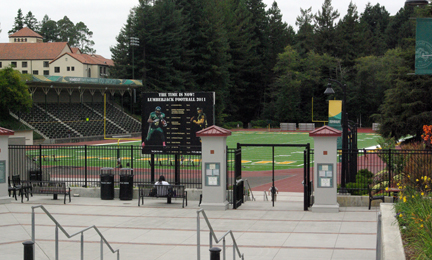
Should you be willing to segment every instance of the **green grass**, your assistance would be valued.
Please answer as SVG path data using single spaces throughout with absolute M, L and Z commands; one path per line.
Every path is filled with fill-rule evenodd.
M 227 139 L 227 144 L 229 148 L 237 148 L 237 143 L 248 144 L 305 144 L 309 143 L 313 149 L 313 138 L 309 137 L 308 133 L 265 132 L 251 131 L 241 131 L 239 132 L 234 132 Z M 272 147 L 242 147 L 242 164 L 245 170 L 258 171 L 272 169 Z M 84 147 L 76 147 L 71 149 L 67 149 L 61 148 L 53 150 L 43 149 L 42 154 L 47 155 L 47 161 L 44 161 L 44 165 L 84 166 Z M 87 157 L 87 166 L 102 167 L 115 167 L 117 158 L 117 143 L 113 143 L 108 146 L 103 145 L 97 146 L 88 146 Z M 274 151 L 275 153 L 275 169 L 289 169 L 303 167 L 304 148 L 298 147 L 276 147 Z M 149 155 L 142 155 L 139 150 L 135 150 L 132 157 L 130 150 L 126 147 L 135 146 L 139 146 L 141 142 L 129 142 L 120 144 L 121 148 L 120 156 L 124 167 L 133 157 L 134 168 L 148 168 Z M 358 148 L 366 148 L 377 144 L 376 139 L 380 136 L 375 134 L 358 134 Z M 164 165 L 170 165 L 174 159 L 173 156 L 162 161 Z M 27 151 L 28 155 L 33 156 L 39 154 L 39 150 Z M 198 157 L 189 156 L 185 156 L 187 160 L 195 160 L 196 165 Z M 56 156 L 56 162 L 53 161 L 52 155 Z

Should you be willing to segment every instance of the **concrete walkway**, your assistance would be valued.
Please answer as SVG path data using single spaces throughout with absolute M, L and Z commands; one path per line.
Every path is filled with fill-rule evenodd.
M 52 201 L 52 196 L 36 195 L 23 203 L 13 201 L 11 204 L 0 205 L 0 259 L 23 259 L 23 242 L 31 239 L 31 206 L 43 204 L 70 234 L 92 225 L 96 225 L 111 244 L 114 249 L 120 248 L 120 259 L 125 260 L 137 259 L 148 260 L 197 260 L 197 201 L 189 201 L 189 206 L 181 209 L 181 199 L 167 205 L 165 199 L 145 199 L 145 206 L 137 207 L 137 200 L 129 201 L 112 200 L 108 201 L 95 198 L 73 197 L 72 202 L 64 205 L 62 199 Z M 280 192 L 273 208 L 271 201 L 263 201 L 263 193 L 255 193 L 256 201 L 249 201 L 236 210 L 206 212 L 214 229 L 219 237 L 231 229 L 246 260 L 329 259 L 375 259 L 375 255 L 378 207 L 369 211 L 366 207 L 357 207 L 341 208 L 339 213 L 314 213 L 310 211 L 303 211 L 303 193 L 284 193 Z M 55 226 L 42 210 L 36 209 L 36 260 L 55 259 L 54 244 Z M 59 259 L 80 259 L 80 236 L 68 239 L 60 232 Z M 95 231 L 90 231 L 84 235 L 85 259 L 100 259 L 100 240 Z M 201 217 L 201 259 L 209 260 L 209 244 L 208 227 Z M 110 253 L 108 248 L 104 246 L 104 259 L 116 259 L 116 255 Z M 229 246 L 226 254 L 228 259 L 233 259 L 233 247 Z M 228 237 L 226 245 L 232 245 L 232 241 Z

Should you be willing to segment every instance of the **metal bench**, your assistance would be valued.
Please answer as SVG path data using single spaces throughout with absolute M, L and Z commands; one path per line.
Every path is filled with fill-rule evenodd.
M 69 202 L 71 202 L 71 192 L 70 188 L 66 186 L 65 182 L 42 181 L 41 181 L 23 181 L 23 183 L 27 183 L 27 186 L 29 186 L 29 193 L 32 194 L 53 194 L 53 199 L 56 200 L 58 194 L 63 194 L 64 196 L 64 204 L 66 204 L 66 199 L 67 195 L 69 198 Z
M 170 204 L 172 198 L 183 198 L 182 205 L 183 209 L 186 201 L 186 207 L 187 205 L 187 191 L 185 191 L 185 187 L 181 185 L 161 185 L 145 184 L 141 184 L 143 185 L 138 185 L 139 189 L 138 205 L 143 204 L 144 206 L 144 197 L 167 198 L 167 203 Z

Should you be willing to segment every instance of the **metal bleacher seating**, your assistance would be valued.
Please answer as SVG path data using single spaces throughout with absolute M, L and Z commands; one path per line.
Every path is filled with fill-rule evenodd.
M 20 117 L 30 125 L 51 139 L 75 137 L 100 136 L 104 135 L 104 126 L 103 113 L 104 105 L 101 103 L 88 104 L 74 103 L 50 103 L 46 104 L 35 104 L 29 113 L 21 113 Z M 107 105 L 106 135 L 124 135 L 141 131 L 141 123 L 120 110 L 111 105 Z

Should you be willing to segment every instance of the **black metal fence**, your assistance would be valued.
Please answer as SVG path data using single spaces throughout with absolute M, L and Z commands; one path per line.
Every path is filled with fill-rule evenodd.
M 432 150 L 411 150 L 389 149 L 383 149 L 369 150 L 361 149 L 361 150 L 346 152 L 351 157 L 357 158 L 357 169 L 353 169 L 349 166 L 349 174 L 346 178 L 346 185 L 348 192 L 354 195 L 363 195 L 368 193 L 367 187 L 370 183 L 372 190 L 385 192 L 385 188 L 397 187 L 397 183 L 402 183 L 408 177 L 415 180 L 419 179 L 423 176 L 427 176 L 432 178 Z M 338 167 L 338 183 L 341 183 L 340 175 L 341 167 Z M 342 150 L 339 150 L 339 158 L 343 154 Z
M 115 175 L 115 183 L 118 184 L 119 180 L 119 173 L 121 168 L 132 168 L 134 175 L 134 184 L 148 184 L 156 182 L 160 175 L 164 175 L 168 182 L 177 185 L 184 185 L 188 188 L 201 188 L 201 155 L 161 154 L 142 154 L 140 146 L 118 146 L 112 145 L 86 146 L 39 145 L 35 146 L 9 145 L 9 176 L 20 174 L 22 180 L 28 180 L 32 179 L 45 180 L 63 181 L 72 186 L 99 186 L 100 178 L 101 168 L 112 167 Z

